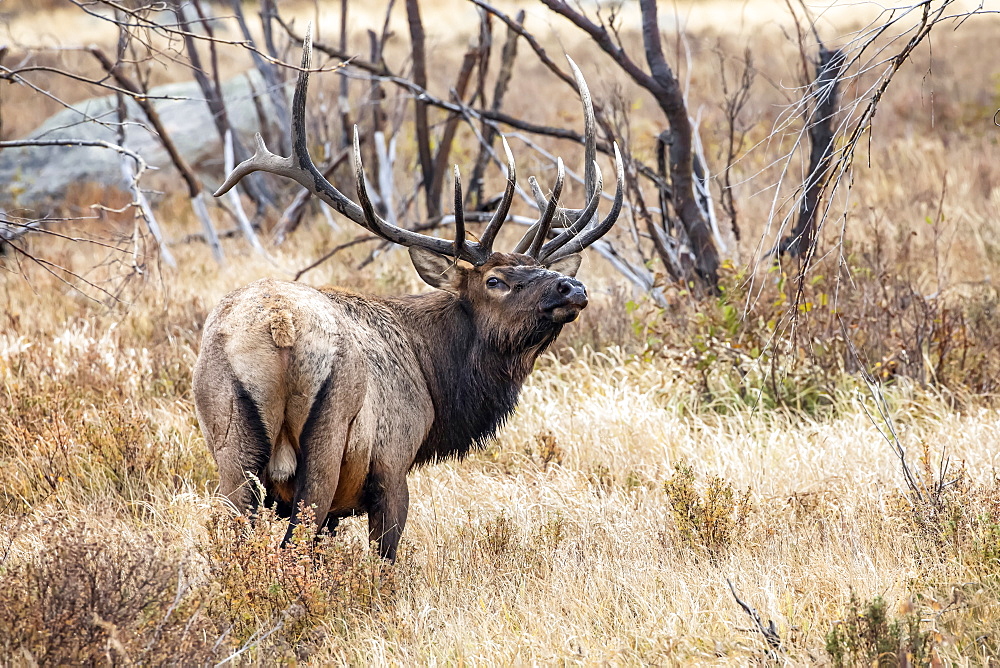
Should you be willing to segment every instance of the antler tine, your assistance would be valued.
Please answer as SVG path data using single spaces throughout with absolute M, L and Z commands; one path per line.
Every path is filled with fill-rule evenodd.
M 604 219 L 597 225 L 587 228 L 563 248 L 545 259 L 546 263 L 550 264 L 572 254 L 583 250 L 605 235 L 613 226 L 617 220 L 621 211 L 623 202 L 624 176 L 624 164 L 616 141 L 614 145 L 617 184 L 615 197 L 612 208 Z
M 394 226 L 379 216 L 375 210 L 368 193 L 361 154 L 358 127 L 354 125 L 353 148 L 357 189 L 363 215 L 363 222 L 359 222 L 363 227 L 385 239 L 406 247 L 421 247 L 443 255 L 451 255 L 457 253 L 457 259 L 463 259 L 478 265 L 484 263 L 487 258 L 482 257 L 482 253 L 473 253 L 467 244 L 459 244 L 457 240 L 453 242 L 417 233 Z M 464 236 L 464 220 L 461 231 Z
M 534 258 L 538 259 L 539 253 L 543 244 L 546 240 L 550 229 L 553 218 L 558 208 L 558 202 L 563 188 L 565 176 L 565 171 L 564 164 L 561 158 L 557 158 L 557 176 L 553 191 L 543 215 L 539 221 L 539 227 L 528 251 L 528 255 Z
M 460 172 L 458 165 L 454 165 L 454 189 L 455 193 L 454 198 L 454 212 L 456 235 L 454 242 L 454 256 L 456 259 L 460 258 L 465 246 L 465 239 L 466 235 L 462 191 Z
M 593 108 L 592 97 L 585 79 L 581 71 L 571 57 L 567 53 L 566 57 L 575 78 L 583 106 L 584 111 L 585 179 L 585 194 L 589 201 L 594 195 L 595 191 L 600 192 L 600 186 L 596 184 L 599 177 L 599 169 L 596 162 L 596 120 Z
M 581 211 L 573 224 L 541 249 L 539 261 L 548 264 L 585 249 L 606 234 L 616 222 L 620 214 L 623 202 L 624 176 L 623 162 L 618 145 L 614 143 L 616 170 L 616 193 L 611 212 L 598 224 L 594 224 L 597 205 L 601 196 L 603 185 L 600 170 L 596 160 L 596 122 L 590 90 L 581 71 L 572 59 L 567 55 L 567 59 L 575 78 L 584 109 L 585 141 L 585 189 L 589 201 L 586 207 Z
M 533 240 L 539 226 L 539 221 L 532 223 L 511 252 L 517 253 L 521 253 L 525 252 Z M 537 179 L 533 176 L 529 176 L 528 183 L 539 211 L 544 211 L 547 206 L 547 199 L 538 184 Z
M 300 151 L 305 152 L 304 122 L 306 93 L 308 86 L 308 72 L 311 60 L 311 31 L 312 25 L 310 22 L 304 38 L 302 59 L 293 101 L 293 121 L 291 130 L 292 148 L 292 156 L 287 158 L 270 152 L 267 148 L 260 132 L 255 134 L 256 151 L 254 155 L 237 165 L 213 196 L 220 197 L 233 188 L 242 178 L 256 171 L 263 171 L 293 179 L 308 188 L 308 168 L 301 158 Z M 358 208 L 339 192 L 333 189 L 343 200 L 343 205 L 352 212 L 341 211 L 353 220 L 352 214 L 359 215 L 361 210 L 352 211 Z M 307 152 L 305 161 L 311 165 Z
M 358 128 L 355 124 L 353 131 L 353 158 L 356 181 L 356 188 L 364 216 L 362 224 L 370 231 L 378 233 L 379 222 L 384 222 L 375 211 L 366 187 L 366 181 L 360 147 Z
M 545 244 L 542 248 L 538 259 L 540 263 L 544 263 L 546 259 L 570 241 L 591 221 L 596 211 L 602 194 L 603 184 L 603 178 L 598 166 L 594 164 L 596 180 L 596 186 L 585 208 L 581 210 L 572 225 L 562 231 L 557 237 Z
M 228 176 L 223 183 L 214 193 L 214 197 L 220 197 L 228 192 L 243 178 L 249 174 L 258 171 L 264 171 L 292 178 L 296 178 L 291 160 L 272 153 L 268 150 L 261 134 L 257 132 L 254 137 L 256 146 L 254 155 L 238 164 Z
M 558 208 L 558 201 L 564 184 L 565 170 L 561 158 L 557 158 L 557 176 L 551 196 L 549 197 L 540 217 L 527 231 L 513 250 L 514 253 L 526 253 L 537 259 L 537 254 L 548 233 L 553 218 Z M 529 183 L 538 201 L 545 201 L 535 179 L 531 176 Z
M 508 214 L 515 193 L 516 183 L 516 174 L 514 157 L 505 136 L 501 135 L 502 142 L 507 160 L 507 183 L 503 197 L 493 216 L 484 231 L 480 241 L 481 247 L 487 255 L 492 253 L 492 247 L 496 237 Z
M 583 106 L 584 118 L 585 173 L 585 192 L 588 202 L 584 209 L 576 213 L 574 223 L 542 248 L 539 261 L 545 261 L 590 225 L 593 220 L 602 193 L 603 181 L 596 159 L 596 121 L 590 91 L 582 72 L 567 53 L 566 57 L 575 78 Z
M 602 191 L 603 183 L 596 159 L 596 121 L 590 91 L 582 72 L 573 60 L 567 55 L 567 59 L 576 81 L 579 94 L 583 103 L 584 121 L 585 170 L 584 179 L 587 203 L 583 210 L 577 211 L 558 209 L 573 218 L 573 223 L 550 242 L 545 243 L 551 218 L 546 221 L 544 231 L 541 223 L 548 213 L 548 207 L 540 220 L 528 230 L 515 252 L 523 252 L 530 242 L 529 254 L 542 262 L 548 263 L 558 253 L 559 258 L 572 253 L 559 253 L 560 249 L 578 235 L 583 235 L 582 239 L 592 239 L 586 244 L 575 244 L 581 249 L 607 232 L 618 218 L 621 202 L 616 197 L 616 206 L 600 225 L 592 226 Z M 531 181 L 533 194 L 540 206 L 545 199 L 535 182 Z

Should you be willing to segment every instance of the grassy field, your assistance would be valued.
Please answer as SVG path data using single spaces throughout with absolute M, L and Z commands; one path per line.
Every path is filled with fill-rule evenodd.
M 823 233 L 823 252 L 794 331 L 781 273 L 752 268 L 778 232 L 768 222 L 782 136 L 763 142 L 791 94 L 779 82 L 796 82 L 795 48 L 777 27 L 762 27 L 759 15 L 720 27 L 712 17 L 743 2 L 682 5 L 691 21 L 692 84 L 710 160 L 721 155 L 718 54 L 730 62 L 750 46 L 762 73 L 748 113 L 748 153 L 737 163 L 743 239 L 732 247 L 723 296 L 699 301 L 674 288 L 668 310 L 649 304 L 596 256 L 580 271 L 595 300 L 529 377 L 517 412 L 495 443 L 464 461 L 426 466 L 410 475 L 411 509 L 398 563 L 388 567 L 368 550 L 365 518 L 348 519 L 336 539 L 298 539 L 288 551 L 275 549 L 284 529 L 272 516 L 250 526 L 215 495 L 216 471 L 194 417 L 190 380 L 204 317 L 224 293 L 261 276 L 282 274 L 238 239 L 226 240 L 227 264 L 219 268 L 204 245 L 180 241 L 197 227 L 184 201 L 164 196 L 157 205 L 181 271 L 159 266 L 154 253 L 122 253 L 105 247 L 133 234 L 132 222 L 110 213 L 72 230 L 84 242 L 42 235 L 29 238 L 28 250 L 120 296 L 114 302 L 65 273 L 9 252 L 0 265 L 0 665 L 272 663 L 402 665 L 651 664 L 1000 665 L 1000 354 L 1000 302 L 992 282 L 1000 249 L 1000 133 L 990 120 L 1000 101 L 1000 65 L 983 57 L 1000 27 L 994 16 L 942 31 L 904 67 L 877 115 L 869 156 L 856 169 L 852 194 L 837 195 L 845 216 Z M 355 268 L 370 249 L 361 246 L 338 256 L 305 278 L 383 294 L 424 290 L 402 251 L 388 252 L 360 273 Z M 356 233 L 345 226 L 331 231 L 319 217 L 274 252 L 278 265 L 298 268 Z M 542 73 L 524 65 L 510 111 L 543 122 L 572 123 L 575 101 L 550 109 L 529 93 Z M 577 57 L 599 97 L 628 86 L 600 78 L 600 61 L 571 30 L 550 20 L 565 49 Z M 4 139 L 28 132 L 41 113 L 4 87 Z M 630 110 L 637 152 L 648 150 L 662 123 L 648 99 Z M 459 57 L 469 36 L 438 32 L 438 58 Z M 839 7 L 823 24 L 832 40 L 860 19 Z M 771 646 L 733 596 L 729 582 L 781 641 Z M 889 427 L 905 450 L 921 498 L 908 491 Z M 27 40 L 39 18 L 29 14 L 10 19 L 13 33 Z M 880 380 L 874 392 L 859 379 L 859 366 Z M 576 147 L 551 144 L 575 165 Z M 861 360 L 849 356 L 847 339 L 860 348 Z M 888 420 L 877 415 L 876 398 L 883 398 Z

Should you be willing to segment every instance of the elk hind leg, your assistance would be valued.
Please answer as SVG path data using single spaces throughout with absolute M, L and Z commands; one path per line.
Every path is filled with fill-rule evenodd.
M 298 466 L 295 477 L 295 493 L 290 523 L 282 543 L 284 546 L 292 539 L 295 527 L 300 523 L 300 506 L 312 507 L 318 528 L 325 527 L 339 482 L 341 461 L 346 447 L 351 416 L 345 415 L 342 405 L 333 398 L 333 373 L 323 384 L 315 398 L 298 440 L 299 444 Z
M 271 449 L 271 440 L 257 405 L 251 394 L 229 368 L 228 378 L 221 379 L 221 385 L 226 391 L 219 392 L 212 388 L 196 388 L 196 404 L 206 439 L 216 461 L 220 477 L 219 492 L 228 498 L 240 512 L 254 512 L 260 501 L 261 493 L 260 486 Z

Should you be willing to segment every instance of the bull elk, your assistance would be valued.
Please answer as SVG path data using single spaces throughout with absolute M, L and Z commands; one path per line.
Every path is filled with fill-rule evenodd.
M 493 252 L 493 243 L 508 214 L 515 190 L 515 164 L 505 139 L 508 178 L 503 198 L 478 241 L 467 240 L 457 166 L 455 173 L 455 240 L 448 241 L 396 227 L 378 216 L 367 193 L 356 128 L 353 136 L 358 206 L 322 177 L 306 151 L 305 110 L 312 42 L 307 34 L 293 102 L 291 158 L 270 154 L 258 133 L 256 154 L 236 167 L 215 195 L 224 194 L 250 172 L 261 170 L 293 179 L 332 207 L 376 236 L 407 247 L 417 274 L 437 291 L 386 299 L 337 288 L 321 288 L 264 278 L 226 295 L 207 318 L 193 383 L 198 420 L 219 469 L 220 489 L 242 512 L 253 512 L 262 499 L 291 520 L 285 542 L 291 537 L 300 503 L 314 508 L 317 519 L 332 531 L 341 517 L 367 512 L 370 537 L 383 557 L 394 561 L 408 511 L 407 473 L 418 464 L 451 457 L 460 458 L 493 437 L 514 409 L 522 385 L 538 356 L 588 304 L 585 286 L 573 278 L 580 264 L 580 252 L 610 230 L 621 211 L 623 179 L 622 159 L 615 145 L 617 189 L 611 212 L 602 220 L 595 215 L 603 187 L 595 158 L 595 124 L 588 88 L 578 68 L 571 62 L 585 110 L 587 206 L 578 211 L 558 207 L 565 172 L 560 159 L 554 189 L 547 200 L 532 180 L 542 212 L 512 253 Z M 562 230 L 551 225 L 558 214 Z

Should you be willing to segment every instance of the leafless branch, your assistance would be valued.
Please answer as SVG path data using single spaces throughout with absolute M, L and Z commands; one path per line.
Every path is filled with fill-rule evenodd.
M 773 620 L 769 620 L 769 624 L 765 625 L 756 609 L 741 599 L 737 592 L 735 587 L 730 579 L 726 577 L 726 581 L 735 600 L 743 609 L 755 624 L 757 630 L 761 633 L 768 645 L 772 660 L 777 658 L 776 652 L 783 652 L 781 641 L 777 628 Z

